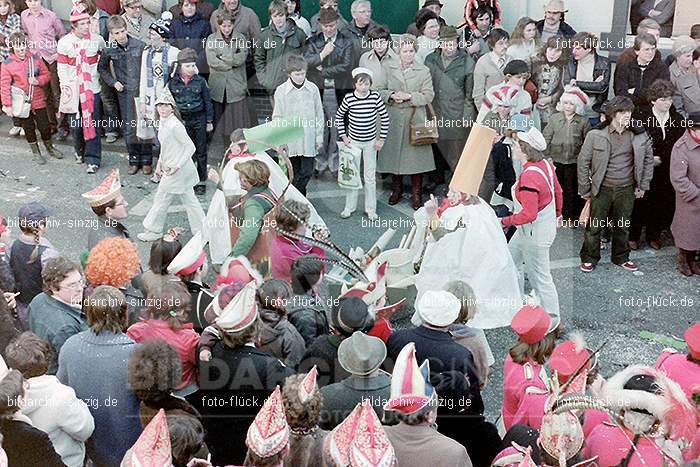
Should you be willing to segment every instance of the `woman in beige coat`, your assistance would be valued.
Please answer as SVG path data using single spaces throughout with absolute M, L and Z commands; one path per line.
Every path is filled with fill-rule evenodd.
M 378 156 L 377 171 L 381 173 L 389 173 L 393 175 L 392 188 L 389 204 L 394 206 L 401 199 L 403 188 L 403 175 L 411 175 L 412 191 L 412 205 L 415 211 L 422 206 L 422 174 L 436 169 L 430 145 L 414 146 L 409 143 L 410 124 L 426 124 L 426 105 L 432 102 L 434 93 L 431 76 L 427 67 L 415 61 L 417 46 L 415 37 L 407 34 L 401 37 L 398 46 L 399 61 L 386 63 L 386 88 L 379 91 L 387 105 L 391 124 L 389 133 L 385 143 Z

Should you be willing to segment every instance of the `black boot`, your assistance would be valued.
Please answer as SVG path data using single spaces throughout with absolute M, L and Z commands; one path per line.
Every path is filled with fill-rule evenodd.
M 49 155 L 54 158 L 59 159 L 63 159 L 64 155 L 61 151 L 54 147 L 51 139 L 47 140 L 44 140 L 43 142 L 46 149 Z
M 411 176 L 411 192 L 412 206 L 414 210 L 418 210 L 422 205 L 422 174 L 416 174 Z
M 393 205 L 397 204 L 401 198 L 403 193 L 403 179 L 402 175 L 392 175 L 392 192 L 389 199 L 388 204 Z
M 47 163 L 46 159 L 42 154 L 39 147 L 38 142 L 33 142 L 35 143 L 29 143 L 29 145 L 32 151 L 33 155 L 33 160 L 37 163 L 41 165 L 43 165 Z

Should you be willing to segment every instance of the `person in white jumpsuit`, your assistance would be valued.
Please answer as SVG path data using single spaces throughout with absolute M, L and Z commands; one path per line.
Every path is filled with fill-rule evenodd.
M 175 197 L 179 197 L 182 204 L 186 211 L 191 230 L 194 235 L 201 230 L 205 214 L 192 188 L 198 183 L 197 171 L 192 158 L 196 147 L 189 137 L 183 124 L 175 113 L 176 105 L 170 91 L 163 91 L 159 96 L 156 102 L 156 109 L 159 115 L 159 125 L 158 138 L 161 146 L 160 153 L 155 173 L 161 177 L 151 208 L 143 221 L 143 225 L 146 230 L 136 236 L 142 241 L 148 242 L 157 240 L 161 238 L 168 210 Z
M 502 218 L 501 222 L 504 227 L 514 225 L 518 228 L 509 243 L 509 248 L 515 264 L 527 274 L 529 282 L 539 299 L 541 305 L 552 318 L 554 322 L 559 322 L 560 312 L 558 294 L 550 271 L 550 248 L 554 241 L 561 214 L 562 192 L 552 163 L 544 158 L 543 152 L 546 148 L 546 142 L 540 131 L 533 127 L 526 132 L 517 133 L 518 140 L 511 146 L 513 157 L 524 162 L 523 169 L 516 184 L 512 187 L 512 194 L 515 211 L 513 215 Z M 523 274 L 519 274 L 521 288 L 524 281 Z

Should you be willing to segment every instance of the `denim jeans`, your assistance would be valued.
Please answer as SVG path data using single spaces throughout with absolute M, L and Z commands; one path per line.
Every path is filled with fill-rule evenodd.
M 79 112 L 72 114 L 68 114 L 70 130 L 71 135 L 75 152 L 80 156 L 82 156 L 85 163 L 100 166 L 101 160 L 101 148 L 100 129 L 98 123 L 101 119 L 101 107 L 100 93 L 96 93 L 93 98 L 94 110 L 91 123 L 96 126 L 96 136 L 89 140 L 85 140 L 83 135 L 82 120 L 82 110 L 79 106 Z
M 205 110 L 188 114 L 182 113 L 184 125 L 188 135 L 194 143 L 196 149 L 193 157 L 199 177 L 200 182 L 205 182 L 207 178 L 207 152 L 208 148 L 206 127 L 207 123 Z

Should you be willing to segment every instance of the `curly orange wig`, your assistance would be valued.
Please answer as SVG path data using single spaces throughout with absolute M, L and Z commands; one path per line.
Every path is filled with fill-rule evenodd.
M 95 287 L 102 285 L 107 285 L 123 289 L 139 271 L 140 261 L 137 248 L 132 241 L 122 238 L 114 237 L 104 239 L 97 244 L 91 251 L 88 258 L 86 268 L 86 276 L 89 284 Z

